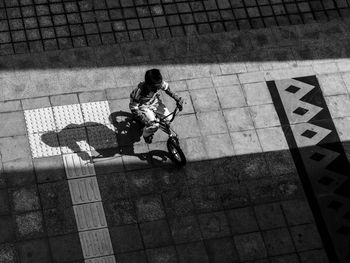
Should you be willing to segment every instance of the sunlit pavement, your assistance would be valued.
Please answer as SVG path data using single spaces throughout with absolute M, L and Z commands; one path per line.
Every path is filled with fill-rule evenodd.
M 348 221 L 350 208 L 348 189 L 350 137 L 350 76 L 349 21 L 332 22 L 241 31 L 146 41 L 36 53 L 2 56 L 0 62 L 0 151 L 1 155 L 0 194 L 0 262 L 246 262 L 338 262 L 348 262 L 350 225 Z M 159 131 L 151 145 L 144 144 L 137 126 L 130 119 L 128 105 L 130 92 L 143 78 L 145 70 L 152 67 L 159 68 L 174 90 L 187 100 L 184 110 L 175 121 L 174 128 L 179 134 L 180 142 L 188 160 L 186 168 L 176 169 L 166 155 L 166 136 Z M 170 109 L 174 106 L 170 98 L 163 97 Z

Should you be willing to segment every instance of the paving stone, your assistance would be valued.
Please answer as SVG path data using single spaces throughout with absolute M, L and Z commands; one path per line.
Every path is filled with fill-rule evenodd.
M 264 105 L 261 105 L 249 107 L 249 109 L 255 128 L 263 128 L 276 126 L 280 125 L 280 122 L 276 111 L 273 105 L 274 104 L 268 104 Z
M 215 87 L 231 86 L 239 84 L 239 82 L 237 76 L 238 75 L 233 74 L 231 75 L 225 75 L 212 77 L 213 83 Z
M 219 102 L 217 96 L 214 89 L 201 89 L 199 90 L 194 90 L 190 92 L 194 108 L 196 112 L 212 111 L 219 110 L 220 108 Z
M 130 194 L 130 187 L 126 177 L 125 174 L 121 173 L 112 173 L 114 174 L 98 175 L 98 177 L 97 177 L 99 189 L 100 189 L 102 200 L 108 200 L 115 201 L 121 199 L 128 198 Z
M 196 187 L 191 189 L 191 193 L 194 206 L 197 212 L 212 212 L 216 211 L 221 210 L 223 209 L 223 205 L 221 202 L 220 194 L 222 193 L 217 186 L 206 186 L 204 187 Z
M 297 254 L 289 254 L 291 255 L 286 255 L 271 257 L 270 259 L 271 263 L 278 263 L 287 262 L 294 263 L 298 263 L 300 262 Z
M 14 136 L 12 137 L 0 138 L 0 147 L 2 150 L 2 162 L 5 164 L 8 162 L 17 160 L 22 159 L 30 158 L 30 151 L 28 141 L 26 137 L 27 136 Z
M 240 155 L 254 153 L 261 152 L 262 150 L 260 143 L 255 130 L 250 130 L 246 131 L 242 131 L 230 133 L 230 134 L 232 141 L 235 154 Z
M 151 249 L 148 249 L 146 253 L 147 253 L 147 257 L 150 263 L 151 262 L 158 263 L 162 262 L 167 263 L 173 263 L 178 262 L 177 258 L 177 254 L 175 248 L 171 246 L 168 247 Z
M 253 83 L 245 84 L 242 86 L 244 91 L 248 106 L 257 105 L 271 103 L 272 103 L 271 95 L 270 94 L 268 90 L 265 82 L 256 82 L 258 83 Z
M 227 128 L 223 115 L 221 111 L 215 111 L 217 112 L 213 112 L 197 113 L 197 115 L 198 121 L 201 132 L 204 135 L 216 134 L 221 133 L 227 133 Z
M 308 204 L 305 200 L 292 200 L 288 201 L 282 202 L 282 207 L 287 221 L 289 225 L 297 225 L 307 223 L 312 223 L 314 220 L 311 210 Z
M 77 234 L 68 234 L 70 235 L 66 235 L 51 237 L 49 238 L 49 242 L 51 254 L 54 261 L 55 262 L 63 262 L 83 260 L 83 256 L 80 242 L 79 238 Z
M 266 177 L 253 181 L 248 185 L 250 197 L 252 202 L 256 204 L 257 203 L 271 202 L 276 201 L 292 199 L 299 198 L 303 195 L 300 183 L 299 178 L 297 178 L 295 174 L 289 174 L 285 175 L 275 178 L 276 177 Z
M 18 244 L 19 254 L 19 256 L 21 260 L 21 262 L 51 262 L 50 252 L 47 240 L 45 239 L 37 239 L 33 240 L 22 242 Z
M 338 95 L 334 96 L 326 97 L 326 101 L 331 114 L 332 118 L 343 117 L 345 117 L 350 116 L 350 99 L 348 95 Z
M 116 253 L 118 253 L 138 250 L 143 249 L 140 232 L 138 226 L 135 224 L 131 224 L 129 225 L 114 227 L 113 227 L 109 229 L 112 242 L 115 254 Z
M 135 262 L 136 263 L 146 263 L 147 261 L 146 256 L 143 250 L 139 250 L 141 251 L 137 251 L 129 253 L 117 254 L 116 257 L 117 261 L 121 263 Z
M 71 207 L 72 205 L 71 196 L 70 198 L 68 183 L 67 181 L 57 181 L 59 182 L 46 183 L 40 184 L 38 187 L 39 191 L 43 209 L 46 209 L 62 207 L 66 208 L 67 207 Z
M 205 147 L 208 154 L 208 157 L 212 159 L 226 157 L 234 155 L 232 142 L 231 141 L 229 134 L 225 133 L 226 134 L 209 135 L 205 137 L 204 142 Z
M 234 247 L 233 240 L 230 238 L 221 238 L 219 239 L 205 240 L 205 245 L 208 252 L 208 255 L 210 262 L 223 262 L 221 263 L 237 262 L 239 261 L 237 252 L 236 251 Z
M 145 248 L 164 247 L 172 244 L 172 240 L 169 228 L 169 226 L 166 220 L 157 220 L 159 221 L 154 221 L 142 223 L 140 225 L 140 229 L 144 243 Z
M 222 110 L 223 109 L 232 108 L 247 106 L 247 103 L 240 85 L 231 85 L 233 86 L 217 87 L 216 90 Z
M 212 213 L 202 214 L 198 215 L 198 219 L 203 237 L 204 239 L 217 238 L 223 237 L 231 235 L 230 229 L 226 216 L 224 212 L 214 212 L 216 213 Z
M 249 207 L 245 207 L 243 208 L 238 208 L 229 210 L 226 212 L 231 229 L 233 235 L 237 234 L 241 234 L 250 232 L 254 232 L 259 230 L 256 217 L 255 217 L 253 209 Z
M 179 137 L 183 139 L 193 137 L 198 137 L 200 134 L 200 129 L 195 115 L 193 114 L 189 114 L 191 115 L 186 115 L 178 116 L 176 120 L 175 118 L 174 124 L 173 126 L 175 131 L 177 132 Z M 188 127 L 192 127 L 189 130 Z
M 6 182 L 8 187 L 18 187 L 30 184 L 35 183 L 35 176 L 33 168 L 33 166 L 31 158 L 21 158 L 19 159 L 10 161 L 3 164 L 4 176 L 6 178 Z
M 52 96 L 50 97 L 50 101 L 52 106 L 60 106 L 74 104 L 78 104 L 79 102 L 77 94 L 71 93 L 72 94 L 67 94 Z
M 52 236 L 69 234 L 77 231 L 77 225 L 73 210 L 71 207 L 67 207 L 59 206 L 59 207 L 51 209 L 47 209 L 43 210 L 43 212 L 45 224 L 47 231 L 48 236 Z
M 239 131 L 244 131 L 254 129 L 254 127 L 252 119 L 250 114 L 248 108 L 236 108 L 232 109 L 226 110 L 223 111 L 224 115 L 229 131 L 234 131 L 232 132 Z
M 103 91 L 93 91 L 89 92 L 83 92 L 78 94 L 79 98 L 79 101 L 82 103 L 94 102 L 99 101 L 105 101 L 107 100 L 106 93 Z
M 103 205 L 106 216 L 107 223 L 109 227 L 113 227 L 113 226 L 130 224 L 135 223 L 137 222 L 137 218 L 135 209 L 132 200 L 127 199 L 114 201 L 112 200 L 105 201 L 103 198 Z
M 291 230 L 291 234 L 295 244 L 297 251 L 304 251 L 319 248 L 323 247 L 322 246 L 321 240 L 317 229 L 315 225 L 313 224 L 304 224 L 306 225 L 301 225 L 292 227 Z
M 205 250 L 204 244 L 201 242 L 197 242 L 195 243 L 190 243 L 181 245 L 177 245 L 176 247 L 179 257 L 179 259 L 180 263 L 190 263 L 188 262 L 198 263 L 203 262 L 201 263 L 209 262 L 209 259 L 207 254 Z
M 172 218 L 169 220 L 170 228 L 171 233 L 176 244 L 189 242 L 196 241 L 200 240 L 202 237 L 200 230 L 199 224 L 197 223 L 197 219 L 193 216 L 187 216 L 183 217 L 178 217 Z
M 296 171 L 296 169 L 291 152 L 287 150 L 288 151 L 269 152 L 265 154 L 265 158 L 269 167 L 270 171 L 271 174 L 277 176 L 283 174 L 291 173 Z
M 96 177 L 87 177 L 85 178 L 68 180 L 68 183 L 71 196 L 73 205 L 76 205 L 86 203 L 101 201 L 101 197 L 99 188 L 98 183 Z
M 268 254 L 273 256 L 275 255 L 291 253 L 295 251 L 295 250 L 291 237 L 287 228 L 283 228 L 281 229 L 276 229 L 263 232 L 263 235 L 266 247 Z
M 273 203 L 269 204 L 264 204 L 259 206 L 255 206 L 254 208 L 256 215 L 260 228 L 264 230 L 266 229 L 270 229 L 280 227 L 284 227 L 286 224 L 283 214 L 282 210 L 279 203 Z
M 113 254 L 113 250 L 108 229 L 109 228 L 103 228 L 99 229 L 91 230 L 79 232 L 79 236 L 81 243 L 82 247 L 83 255 L 85 259 L 90 258 L 95 258 L 99 257 L 106 256 Z
M 139 221 L 151 221 L 163 218 L 165 217 L 165 214 L 163 209 L 161 200 L 160 196 L 143 196 L 135 201 L 135 203 L 137 214 Z
M 239 185 L 238 185 L 234 183 L 230 184 L 223 184 L 218 186 L 219 195 L 222 202 L 222 204 L 225 209 L 229 209 L 246 206 L 249 203 L 247 187 L 246 186 L 241 184 Z
M 0 258 L 4 260 L 4 262 L 14 263 L 19 262 L 17 251 L 15 245 L 12 243 L 3 243 L 5 244 L 0 244 Z
M 0 226 L 2 234 L 0 238 L 0 242 L 1 244 L 3 243 L 14 242 L 15 240 L 15 234 L 13 224 L 13 220 L 11 216 L 0 216 Z
M 17 111 L 21 111 L 22 109 L 21 101 L 19 100 L 11 100 L 13 101 L 8 101 L 0 102 L 0 112 L 8 112 Z
M 345 141 L 349 141 L 350 139 L 350 135 L 348 131 L 349 131 L 350 125 L 350 119 L 348 116 L 347 118 L 343 118 L 335 119 L 333 121 L 335 125 L 339 136 L 341 141 L 343 142 Z
M 259 138 L 260 143 L 264 152 L 274 151 L 278 151 L 288 149 L 288 146 L 282 130 L 280 127 L 270 127 L 272 128 L 268 128 L 258 129 L 256 130 Z
M 184 188 L 176 189 L 177 190 L 168 191 L 162 194 L 163 201 L 167 216 L 169 217 L 182 216 L 189 215 L 194 213 L 194 205 L 192 202 L 191 194 L 189 190 L 185 187 Z
M 25 110 L 24 114 L 25 116 L 26 123 L 27 129 L 29 134 L 47 132 L 56 130 L 56 126 L 52 109 L 51 107 L 48 107 L 44 108 L 40 108 L 29 110 Z
M 0 215 L 6 215 L 10 213 L 10 206 L 9 199 L 7 191 L 7 189 L 1 189 L 0 192 Z
M 54 157 L 41 158 L 37 158 L 33 159 L 34 168 L 38 183 L 52 182 L 61 180 L 66 179 L 66 175 L 62 157 L 60 156 L 52 156 Z
M 41 108 L 49 107 L 51 106 L 50 102 L 49 97 L 41 97 L 37 98 L 33 98 L 27 99 L 22 100 L 23 111 L 24 110 L 29 110 Z
M 213 83 L 211 78 L 200 78 L 198 79 L 194 79 L 186 80 L 187 85 L 189 90 L 200 89 L 206 88 L 210 88 L 213 87 Z
M 267 253 L 265 247 L 261 234 L 258 232 L 254 232 L 247 234 L 234 236 L 234 240 L 238 253 L 239 257 L 241 261 L 252 260 L 260 259 L 266 257 Z
M 180 139 L 180 145 L 186 157 L 187 161 L 192 162 L 203 160 L 208 158 L 205 149 L 202 138 L 201 137 L 198 137 L 194 138 Z
M 215 175 L 216 175 L 215 171 L 215 167 L 211 166 L 209 162 L 203 161 L 202 162 L 198 162 L 188 163 L 185 167 L 185 171 L 188 185 L 198 186 L 203 185 L 205 185 L 203 186 L 215 184 Z
M 318 262 L 323 263 L 328 263 L 329 261 L 329 260 L 324 249 L 320 249 L 316 250 L 311 250 L 303 252 L 300 252 L 299 254 L 301 262 L 302 263 L 307 263 L 311 262 L 315 260 Z
M 157 193 L 159 191 L 156 179 L 154 173 L 154 171 L 149 169 L 145 169 L 147 170 L 143 170 L 131 171 L 127 173 L 126 174 L 127 181 L 130 193 L 130 195 L 136 197 L 136 198 L 141 197 L 144 195 Z
M 15 216 L 17 238 L 21 240 L 22 239 L 41 237 L 45 235 L 43 224 L 42 212 L 30 212 L 28 213 L 21 214 Z
M 26 187 L 14 189 L 11 190 L 9 195 L 10 195 L 12 207 L 13 211 L 18 212 L 23 212 L 35 210 L 40 209 L 40 203 L 38 194 L 37 190 L 35 186 L 26 186 Z
M 341 94 L 346 94 L 347 92 L 346 87 L 342 78 L 340 74 L 325 74 L 327 75 L 322 75 L 318 77 L 319 83 L 324 95 L 325 96 L 329 96 Z

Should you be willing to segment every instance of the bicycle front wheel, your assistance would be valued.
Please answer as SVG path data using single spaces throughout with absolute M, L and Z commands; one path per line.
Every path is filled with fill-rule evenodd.
M 177 140 L 173 138 L 169 138 L 167 142 L 167 146 L 170 157 L 174 163 L 178 166 L 184 166 L 186 163 L 186 158 L 182 150 L 179 145 L 179 144 Z

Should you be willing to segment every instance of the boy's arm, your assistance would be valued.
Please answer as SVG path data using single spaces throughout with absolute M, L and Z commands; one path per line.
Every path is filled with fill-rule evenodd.
M 131 91 L 130 97 L 129 108 L 134 116 L 140 121 L 145 124 L 146 124 L 148 120 L 147 119 L 142 113 L 139 108 L 139 102 L 136 97 L 137 97 L 137 94 L 136 94 L 138 90 L 137 89 L 132 92 Z
M 175 92 L 171 91 L 171 90 L 168 83 L 167 82 L 163 82 L 165 83 L 163 84 L 165 93 L 171 97 L 176 101 L 177 105 L 178 106 L 180 110 L 182 110 L 183 104 L 184 101 L 182 97 L 178 96 Z

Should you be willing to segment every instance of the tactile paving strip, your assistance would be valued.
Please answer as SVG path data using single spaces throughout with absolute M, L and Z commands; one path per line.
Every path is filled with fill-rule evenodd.
M 71 192 L 72 201 L 73 205 L 87 203 L 96 202 L 101 201 L 101 197 L 96 177 L 84 177 L 86 178 L 68 180 L 70 192 Z
M 77 205 L 73 206 L 74 211 L 77 223 L 78 231 L 83 231 L 102 228 L 106 228 L 107 224 L 103 207 L 101 202 L 93 202 L 95 203 L 90 203 L 81 205 Z
M 86 126 L 90 126 L 102 124 L 110 124 L 109 117 L 111 113 L 110 112 L 109 105 L 107 101 L 102 101 L 98 102 L 82 103 L 81 106 L 82 111 L 84 120 Z
M 93 230 L 89 231 L 79 232 L 80 240 L 81 241 L 84 258 L 90 258 L 102 256 L 109 255 L 113 254 L 113 250 L 108 229 L 104 228 L 105 229 Z
M 53 111 L 55 120 L 57 127 L 57 129 L 61 130 L 62 129 L 77 128 L 77 126 L 82 125 L 84 122 L 83 116 L 81 110 L 81 108 L 79 104 L 71 104 L 73 105 L 69 105 L 57 106 L 53 107 Z
M 85 263 L 116 263 L 115 257 L 113 256 L 104 256 L 106 257 L 102 257 L 90 259 L 85 260 Z
M 42 108 L 30 110 L 25 110 L 24 113 L 26 123 L 27 127 L 28 133 L 38 133 L 50 131 L 55 131 L 56 129 L 53 112 L 51 107 L 47 107 L 49 108 Z
M 61 155 L 61 152 L 58 140 L 57 134 L 53 133 L 54 134 L 48 134 L 36 133 L 34 134 L 28 134 L 29 141 L 33 158 L 37 158 L 53 156 Z M 45 142 L 43 141 L 42 136 L 45 136 Z
M 64 154 L 63 157 L 64 164 L 66 172 L 68 179 L 78 178 L 90 176 L 95 175 L 95 170 L 91 159 L 87 160 L 82 160 L 78 154 Z

